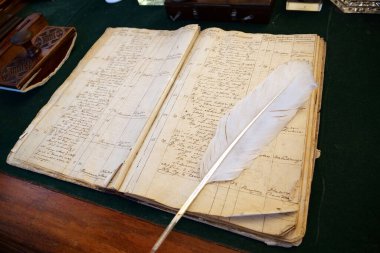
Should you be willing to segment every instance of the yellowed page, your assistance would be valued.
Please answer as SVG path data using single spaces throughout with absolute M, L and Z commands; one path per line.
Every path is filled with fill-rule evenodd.
M 307 214 L 315 159 L 319 157 L 319 152 L 316 148 L 319 120 L 319 113 L 321 106 L 323 75 L 326 47 L 325 43 L 322 38 L 317 38 L 317 42 L 313 60 L 314 70 L 314 75 L 319 86 L 312 95 L 308 109 L 309 110 L 308 129 L 306 139 L 306 144 L 303 168 L 301 173 L 300 184 L 301 192 L 299 208 L 298 212 L 284 214 L 252 216 L 228 218 L 223 218 L 218 222 L 228 222 L 224 225 L 231 230 L 250 237 L 264 241 L 269 244 L 282 246 L 299 245 L 301 242 L 306 230 Z M 234 228 L 232 224 L 239 225 L 239 228 Z M 257 232 L 255 233 L 244 228 L 246 228 Z
M 125 193 L 152 200 L 173 208 L 179 208 L 191 193 L 199 181 L 199 162 L 213 135 L 217 124 L 222 115 L 261 81 L 278 65 L 291 60 L 305 60 L 314 63 L 315 52 L 318 42 L 318 37 L 314 35 L 285 35 L 247 34 L 233 31 L 228 32 L 212 28 L 202 32 L 161 111 L 121 188 Z M 222 218 L 250 230 L 276 235 L 284 235 L 295 227 L 297 218 L 295 212 L 299 209 L 306 140 L 310 110 L 307 104 L 279 135 L 262 153 L 255 161 L 251 168 L 246 170 L 239 178 L 231 182 L 208 184 L 190 208 L 190 212 L 223 217 L 239 216 L 235 218 Z M 264 214 L 270 214 L 275 223 L 267 222 Z
M 8 160 L 10 164 L 65 179 L 97 187 L 106 187 L 123 163 L 133 159 L 155 116 L 162 104 L 180 68 L 198 33 L 199 29 L 197 25 L 190 25 L 174 31 L 167 31 L 125 28 L 109 28 L 91 49 L 70 76 L 41 111 L 24 133 L 12 150 Z M 126 171 L 118 173 L 119 177 L 124 177 Z

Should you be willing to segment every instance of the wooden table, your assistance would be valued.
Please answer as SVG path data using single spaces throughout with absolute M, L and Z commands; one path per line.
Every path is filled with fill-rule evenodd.
M 0 252 L 105 252 L 109 253 L 116 252 L 148 252 L 163 230 L 160 226 L 90 203 L 29 183 L 1 173 L 0 175 Z M 214 252 L 227 253 L 235 251 L 210 242 L 177 232 L 172 232 L 158 252 Z

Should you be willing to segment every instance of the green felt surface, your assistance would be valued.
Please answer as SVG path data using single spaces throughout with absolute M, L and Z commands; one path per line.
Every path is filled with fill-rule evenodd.
M 378 152 L 380 117 L 380 103 L 378 98 L 380 90 L 380 15 L 343 14 L 332 4 L 326 0 L 320 13 L 292 12 L 285 12 L 285 1 L 277 0 L 270 24 L 261 25 L 219 22 L 198 22 L 202 28 L 219 27 L 228 30 L 279 34 L 310 33 L 317 33 L 327 41 L 327 50 L 323 96 L 318 147 L 323 153 L 316 163 L 312 188 L 307 230 L 303 243 L 298 247 L 287 249 L 267 246 L 263 243 L 202 224 L 184 219 L 175 229 L 244 251 L 253 252 L 380 252 L 380 210 L 379 206 L 380 164 Z M 99 192 L 13 167 L 6 163 L 6 157 L 18 138 L 49 98 L 68 76 L 93 43 L 97 40 L 107 27 L 116 27 L 121 26 L 157 29 L 175 29 L 195 21 L 170 21 L 163 7 L 140 7 L 135 0 L 124 0 L 117 4 L 110 5 L 101 0 L 56 0 L 54 1 L 33 1 L 19 14 L 24 16 L 32 12 L 42 12 L 51 25 L 68 26 L 76 27 L 78 34 L 77 42 L 70 57 L 56 75 L 44 86 L 23 94 L 0 91 L 0 171 L 25 180 L 124 212 L 160 224 L 168 224 L 172 215 L 150 208 L 120 197 Z

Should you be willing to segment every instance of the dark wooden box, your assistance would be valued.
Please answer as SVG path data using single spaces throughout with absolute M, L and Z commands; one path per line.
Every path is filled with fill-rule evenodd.
M 273 7 L 274 0 L 165 0 L 165 7 L 168 14 L 172 20 L 183 19 L 196 19 L 203 20 L 226 21 L 236 21 L 254 23 L 260 23 L 262 24 L 269 23 Z
M 67 27 L 49 26 L 45 18 L 39 13 L 33 13 L 27 17 L 10 32 L 5 37 L 0 43 L 0 89 L 24 92 L 43 84 L 58 70 L 70 53 L 76 37 L 76 30 L 72 27 Z M 26 49 L 19 45 L 14 45 L 10 40 L 16 33 L 27 29 L 32 35 L 30 43 L 39 49 L 39 53 L 32 57 L 28 56 Z

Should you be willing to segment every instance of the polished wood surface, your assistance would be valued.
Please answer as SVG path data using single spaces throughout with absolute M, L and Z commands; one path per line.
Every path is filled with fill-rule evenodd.
M 109 253 L 116 252 L 148 252 L 162 231 L 163 227 L 90 203 L 14 178 L 0 172 L 0 252 L 105 252 Z M 210 242 L 177 232 L 172 232 L 158 252 L 214 252 L 227 253 L 235 251 Z

